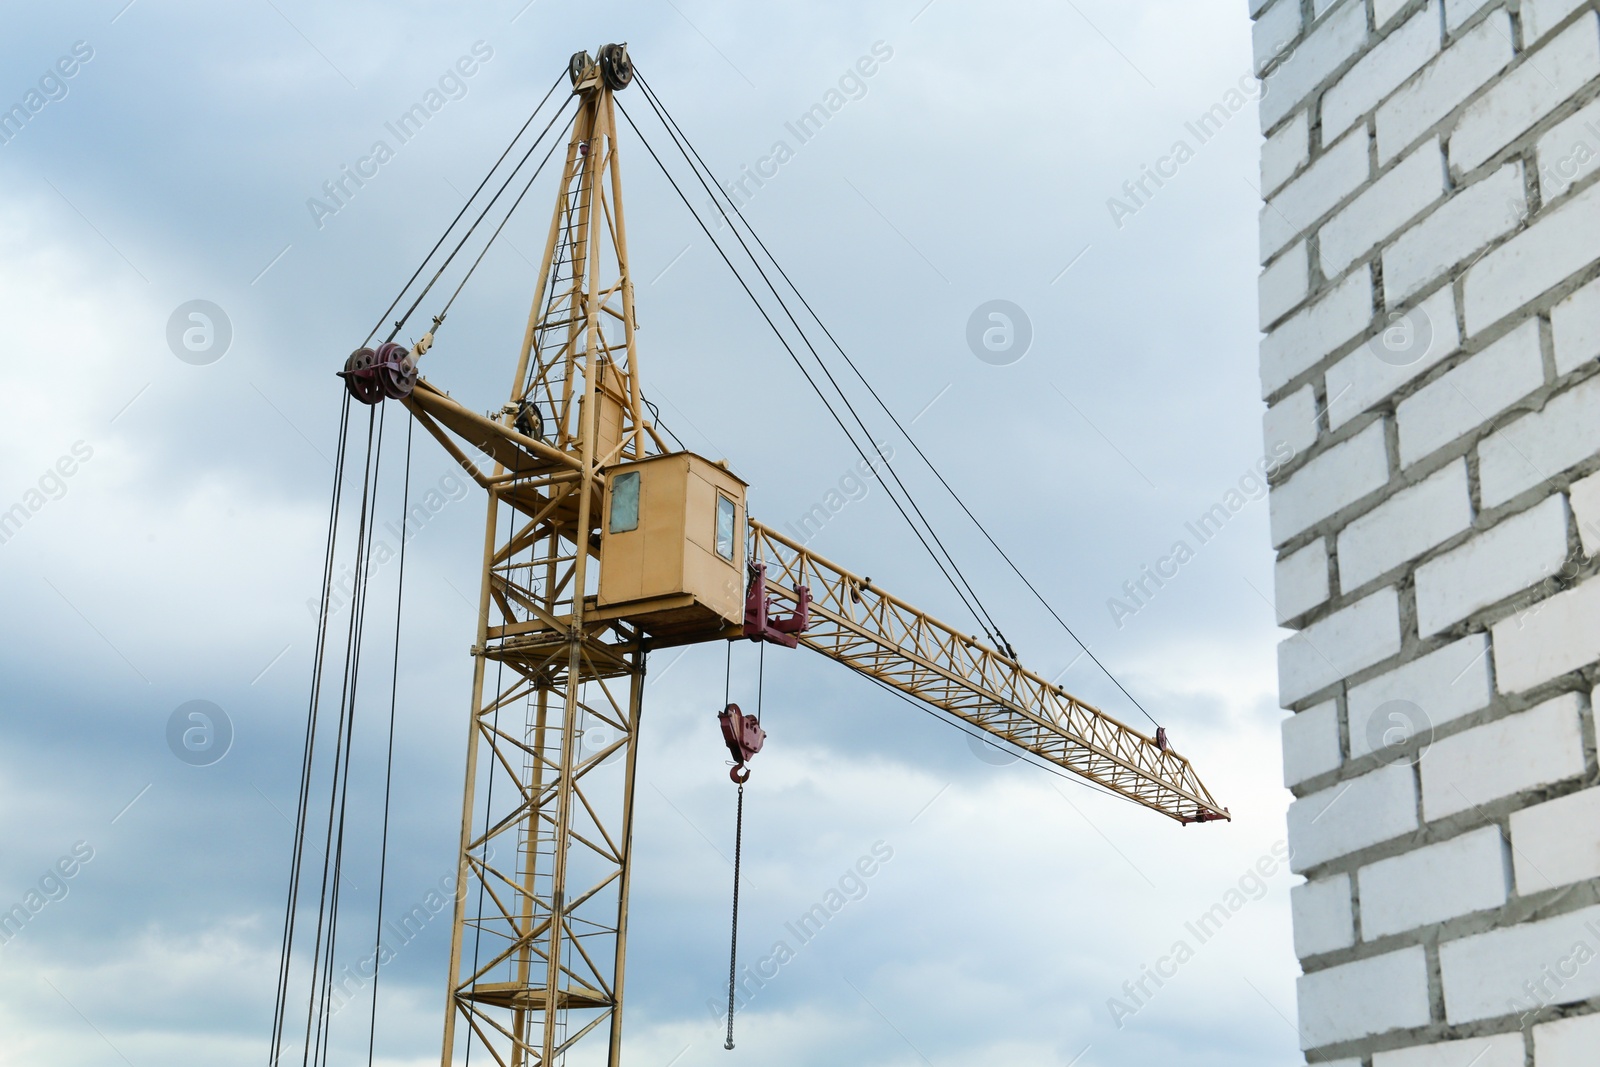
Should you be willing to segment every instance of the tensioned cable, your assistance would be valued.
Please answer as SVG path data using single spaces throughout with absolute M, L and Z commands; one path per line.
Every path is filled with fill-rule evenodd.
M 384 799 L 377 897 L 377 914 L 375 928 L 372 1000 L 368 1044 L 368 1067 L 373 1066 L 378 988 L 382 962 L 382 935 L 387 864 L 398 684 L 398 672 L 407 536 L 407 526 L 409 518 L 409 481 L 411 472 L 412 440 L 415 421 L 408 419 L 401 514 L 401 527 L 397 584 L 394 646 L 384 786 Z
M 556 122 L 566 110 L 567 104 L 563 104 L 509 174 L 496 192 L 412 303 L 395 323 L 387 339 L 392 341 L 428 294 L 506 190 L 527 161 L 537 149 Z M 569 98 L 568 104 L 575 100 L 576 96 Z
M 552 143 L 550 149 L 508 211 L 445 304 L 438 317 L 441 322 L 466 284 L 509 221 L 558 147 L 563 143 L 558 137 Z M 563 134 L 571 128 L 577 117 L 576 112 L 563 129 Z
M 367 346 L 382 327 L 383 323 L 399 304 L 405 293 L 415 282 L 476 198 L 548 101 L 566 73 L 557 77 L 543 98 L 511 140 L 452 220 L 372 329 L 363 344 Z
M 698 224 L 774 333 L 778 340 L 845 435 L 864 463 L 871 467 L 872 463 L 850 429 L 828 401 L 817 383 L 758 299 L 718 243 L 652 147 L 619 101 L 617 106 Z M 940 559 L 887 483 L 882 483 L 890 498 L 964 604 L 981 625 L 983 614 L 972 602 Z
M 654 94 L 646 87 L 645 97 L 647 102 L 656 113 L 658 119 L 666 130 L 703 189 L 707 192 L 711 202 L 729 225 L 732 230 L 734 236 L 776 300 L 791 324 L 800 336 L 802 342 L 811 353 L 819 368 L 826 377 L 858 426 L 871 442 L 871 432 L 848 397 L 824 362 L 778 290 L 766 273 L 753 253 L 727 215 L 716 195 L 712 191 L 712 187 L 715 183 L 714 175 L 709 185 L 706 176 L 701 173 L 690 154 L 673 129 L 673 125 L 664 114 L 663 110 L 654 98 Z M 880 452 L 879 454 L 884 466 L 888 471 L 906 498 L 907 502 L 915 512 L 930 536 L 943 554 L 950 567 L 959 578 L 971 598 L 972 604 L 969 604 L 969 610 L 975 603 L 978 610 L 974 613 L 979 616 L 980 625 L 987 621 L 985 632 L 995 644 L 1010 649 L 999 626 L 983 604 L 975 589 L 956 563 L 953 557 L 941 540 L 932 526 L 917 504 L 913 495 L 900 478 L 891 461 Z M 875 475 L 888 492 L 889 488 L 884 482 L 881 475 L 877 473 L 876 467 L 869 464 Z M 819 399 L 822 399 L 825 405 L 831 405 L 830 401 L 818 391 Z M 642 77 L 640 85 L 644 85 Z M 694 158 L 699 158 L 697 152 Z
M 325 647 L 339 511 L 347 449 L 350 395 L 346 392 L 341 408 L 333 487 L 331 493 L 322 585 L 320 595 L 306 732 L 303 748 L 300 792 L 298 799 L 290 877 L 286 903 L 284 932 L 281 943 L 269 1067 L 276 1067 L 281 1057 L 293 944 L 294 918 L 297 909 L 311 769 L 315 745 L 315 722 L 325 658 Z
M 1159 725 L 1154 718 L 1095 655 L 1000 545 L 922 449 L 840 343 L 773 254 L 731 197 L 717 184 L 718 190 L 765 255 L 865 388 L 946 491 L 1010 568 L 1061 627 L 1129 701 L 1154 724 Z M 667 125 L 674 129 L 708 175 L 711 170 L 636 67 L 636 74 L 646 97 Z

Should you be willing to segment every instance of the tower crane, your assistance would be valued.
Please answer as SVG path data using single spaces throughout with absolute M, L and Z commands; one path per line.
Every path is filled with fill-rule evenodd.
M 1165 735 L 1139 732 L 1020 664 L 1004 640 L 979 641 L 746 514 L 746 485 L 731 468 L 669 443 L 642 391 L 615 99 L 635 78 L 625 45 L 574 55 L 568 73 L 574 110 L 534 298 L 503 408 L 482 414 L 416 372 L 444 316 L 415 344 L 385 343 L 356 350 L 341 372 L 350 395 L 364 404 L 398 401 L 484 491 L 488 504 L 481 571 L 442 1058 L 449 1067 L 463 1042 L 502 1067 L 544 1067 L 583 1045 L 586 1062 L 620 1063 L 639 734 L 649 654 L 672 646 L 745 640 L 808 648 L 1006 745 L 1183 824 L 1229 818 Z M 583 744 L 583 733 L 604 734 L 604 745 Z

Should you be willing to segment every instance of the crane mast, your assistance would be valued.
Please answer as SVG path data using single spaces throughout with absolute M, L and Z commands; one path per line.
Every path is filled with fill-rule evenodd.
M 1229 818 L 1160 731 L 1151 738 L 1084 703 L 1019 664 L 751 519 L 745 512 L 745 484 L 723 463 L 668 449 L 646 414 L 641 393 L 613 98 L 633 77 L 624 45 L 574 55 L 569 72 L 577 105 L 537 286 L 507 403 L 497 412 L 479 414 L 413 372 L 433 340 L 430 333 L 402 360 L 386 347 L 353 362 L 346 384 L 365 403 L 381 402 L 373 375 L 389 374 L 387 389 L 488 494 L 442 1062 L 449 1067 L 464 1043 L 503 1067 L 546 1067 L 583 1042 L 586 1061 L 619 1064 L 638 736 L 649 649 L 745 637 L 803 645 L 1072 774 L 1184 823 Z

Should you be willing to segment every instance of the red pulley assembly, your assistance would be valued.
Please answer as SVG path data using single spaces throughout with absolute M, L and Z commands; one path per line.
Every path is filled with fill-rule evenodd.
M 755 716 L 743 714 L 737 704 L 730 703 L 718 716 L 725 742 L 736 764 L 730 771 L 730 779 L 742 785 L 749 777 L 749 769 L 744 765 L 762 749 L 766 733 Z

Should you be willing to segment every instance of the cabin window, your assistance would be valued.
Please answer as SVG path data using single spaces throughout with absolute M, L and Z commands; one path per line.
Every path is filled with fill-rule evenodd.
M 612 482 L 609 532 L 614 534 L 636 530 L 639 524 L 640 471 L 632 471 L 616 475 Z
M 717 499 L 715 522 L 715 549 L 717 554 L 728 561 L 734 560 L 734 548 L 736 509 L 734 502 L 719 492 Z

